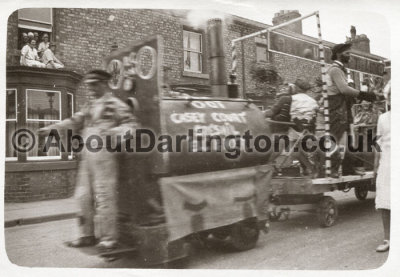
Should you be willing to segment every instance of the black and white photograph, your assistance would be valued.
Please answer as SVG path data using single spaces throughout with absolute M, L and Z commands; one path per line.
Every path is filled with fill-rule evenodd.
M 391 171 L 391 159 L 395 164 L 397 146 L 391 156 L 391 90 L 392 62 L 397 56 L 399 5 L 392 1 L 283 1 L 233 0 L 120 2 L 116 1 L 8 1 L 2 2 L 1 45 L 2 122 L 1 154 L 3 158 L 4 240 L 1 261 L 6 276 L 29 275 L 29 270 L 52 276 L 58 270 L 64 274 L 79 274 L 85 269 L 108 269 L 145 274 L 189 274 L 195 269 L 219 270 L 202 274 L 232 274 L 221 270 L 249 270 L 253 275 L 270 274 L 268 270 L 282 270 L 291 275 L 333 271 L 337 274 L 357 274 L 395 276 L 399 252 L 398 195 L 396 166 Z

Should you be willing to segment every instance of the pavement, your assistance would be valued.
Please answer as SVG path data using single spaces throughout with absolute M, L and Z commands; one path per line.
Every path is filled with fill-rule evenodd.
M 21 225 L 41 223 L 51 221 L 75 218 L 78 211 L 78 207 L 75 199 L 71 197 L 72 198 L 41 201 L 21 203 L 4 203 L 4 212 L 5 228 Z

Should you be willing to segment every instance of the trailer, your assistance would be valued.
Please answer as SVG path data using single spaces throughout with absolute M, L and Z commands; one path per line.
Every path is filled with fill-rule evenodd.
M 269 219 L 272 221 L 277 220 L 282 216 L 288 218 L 291 211 L 307 211 L 316 212 L 319 224 L 323 227 L 328 227 L 334 224 L 338 216 L 338 210 L 336 202 L 331 196 L 324 196 L 324 193 L 338 190 L 346 192 L 354 188 L 355 196 L 360 200 L 365 200 L 369 191 L 375 191 L 375 177 L 372 170 L 374 153 L 364 153 L 354 154 L 350 153 L 354 158 L 363 162 L 367 170 L 358 174 L 344 175 L 337 178 L 331 178 L 331 154 L 328 150 L 324 154 L 323 168 L 324 172 L 319 178 L 306 177 L 302 177 L 297 167 L 289 166 L 283 170 L 286 172 L 282 174 L 283 165 L 293 153 L 299 144 L 301 139 L 308 134 L 306 128 L 305 129 L 283 160 L 274 165 L 275 171 L 275 175 L 270 182 L 265 184 L 270 195 L 269 206 Z M 325 60 L 325 48 L 323 44 L 321 29 L 319 12 L 317 11 L 309 14 L 269 28 L 250 34 L 232 40 L 232 66 L 231 70 L 234 81 L 236 76 L 237 66 L 237 61 L 236 46 L 238 42 L 260 36 L 267 36 L 267 41 L 268 51 L 272 52 L 281 53 L 270 48 L 270 41 L 271 34 L 276 30 L 299 21 L 312 17 L 316 17 L 316 25 L 318 33 L 319 63 L 321 66 L 321 71 L 323 103 L 323 130 L 319 131 L 328 138 L 330 134 L 329 107 L 326 80 L 326 76 L 327 66 Z M 285 127 L 294 127 L 296 124 L 283 122 L 266 119 L 267 123 L 270 127 L 282 125 L 288 125 Z M 367 125 L 363 124 L 359 129 L 368 130 L 372 132 L 376 129 L 376 125 Z M 296 58 L 305 59 L 287 54 L 286 55 Z

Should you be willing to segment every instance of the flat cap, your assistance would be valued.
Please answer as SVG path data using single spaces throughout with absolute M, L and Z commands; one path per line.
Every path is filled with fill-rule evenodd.
M 104 81 L 108 81 L 112 76 L 107 72 L 103 70 L 97 69 L 96 69 L 88 72 L 84 78 L 84 83 L 92 83 Z
M 350 43 L 342 43 L 335 45 L 332 49 L 332 54 L 331 58 L 332 60 L 336 60 L 337 58 L 337 54 L 343 53 L 344 52 L 351 48 L 352 44 Z

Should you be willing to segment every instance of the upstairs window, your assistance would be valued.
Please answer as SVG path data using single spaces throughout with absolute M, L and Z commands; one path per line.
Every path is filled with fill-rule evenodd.
M 50 8 L 27 8 L 18 10 L 18 46 L 20 50 L 27 42 L 25 35 L 29 34 L 30 32 L 38 35 L 36 44 L 38 48 L 38 46 L 41 41 L 43 41 L 43 35 L 46 34 L 49 36 L 49 41 L 51 41 L 51 36 L 53 24 L 53 10 Z
M 202 34 L 200 33 L 184 30 L 183 33 L 183 38 L 184 60 L 184 71 L 202 73 L 203 67 L 203 51 L 202 38 Z
M 53 17 L 51 8 L 27 8 L 18 10 L 18 27 L 24 29 L 39 30 L 37 31 L 52 32 L 52 23 Z
M 256 61 L 259 62 L 268 62 L 268 55 L 267 38 L 257 37 L 255 38 L 256 46 Z

